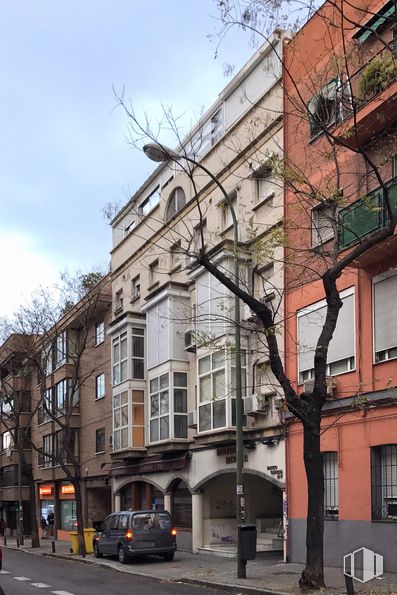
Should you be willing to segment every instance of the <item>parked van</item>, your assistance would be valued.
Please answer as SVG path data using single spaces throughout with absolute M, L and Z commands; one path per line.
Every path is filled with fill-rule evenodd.
M 95 557 L 99 558 L 105 555 L 116 555 L 121 563 L 127 563 L 132 557 L 150 554 L 156 554 L 161 556 L 167 561 L 172 561 L 176 548 L 176 531 L 173 527 L 172 520 L 167 511 L 145 510 L 147 511 L 124 511 L 113 513 L 106 518 L 101 529 L 94 537 L 94 551 Z

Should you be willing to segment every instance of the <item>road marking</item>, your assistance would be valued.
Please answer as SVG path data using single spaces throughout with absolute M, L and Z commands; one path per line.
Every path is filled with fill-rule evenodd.
M 8 574 L 11 572 L 4 570 L 0 570 L 0 574 Z
M 43 583 L 30 583 L 30 585 L 38 588 L 50 588 L 51 586 L 47 584 Z
M 29 581 L 33 579 L 26 577 L 22 576 L 19 576 L 21 577 L 12 577 L 16 580 L 21 581 Z
M 54 595 L 73 595 L 75 594 L 65 591 L 61 590 L 63 591 L 52 591 L 51 593 Z

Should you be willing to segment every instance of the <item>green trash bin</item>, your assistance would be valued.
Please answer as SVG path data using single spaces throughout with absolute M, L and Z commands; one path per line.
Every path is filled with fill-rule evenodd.
M 85 528 L 84 531 L 84 537 L 86 553 L 91 555 L 94 551 L 93 544 L 93 539 L 95 532 L 96 532 L 94 528 Z
M 74 531 L 72 531 L 71 533 L 70 531 L 71 543 L 71 550 L 73 554 L 78 554 L 78 533 Z

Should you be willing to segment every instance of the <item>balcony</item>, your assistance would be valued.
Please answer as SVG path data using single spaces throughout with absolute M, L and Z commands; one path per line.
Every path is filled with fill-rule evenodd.
M 397 54 L 388 48 L 384 48 L 351 76 L 349 81 L 345 82 L 342 86 L 341 94 L 343 107 L 343 121 L 334 131 L 335 136 L 352 148 L 368 144 L 395 122 L 397 118 Z M 356 106 L 356 117 L 354 118 L 352 112 L 352 105 Z
M 389 221 L 389 215 L 384 201 L 382 189 L 378 188 L 364 197 L 362 197 L 343 209 L 339 213 L 339 249 L 343 250 L 355 244 L 379 230 L 385 227 Z M 387 184 L 389 199 L 392 210 L 397 209 L 397 178 L 395 178 Z M 383 257 L 387 255 L 390 251 L 384 246 L 380 246 L 381 251 L 386 251 Z M 380 254 L 373 254 L 372 258 L 379 259 Z M 393 238 L 388 239 L 388 245 L 393 242 Z

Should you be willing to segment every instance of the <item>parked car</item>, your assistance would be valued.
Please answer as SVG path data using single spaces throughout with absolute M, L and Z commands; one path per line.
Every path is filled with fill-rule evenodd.
M 111 514 L 104 520 L 102 528 L 94 535 L 94 554 L 98 559 L 104 555 L 116 555 L 121 563 L 126 563 L 135 556 L 154 554 L 161 556 L 167 561 L 171 561 L 177 548 L 176 543 L 176 531 L 173 526 L 171 517 L 167 511 L 143 510 L 145 511 L 123 511 Z

